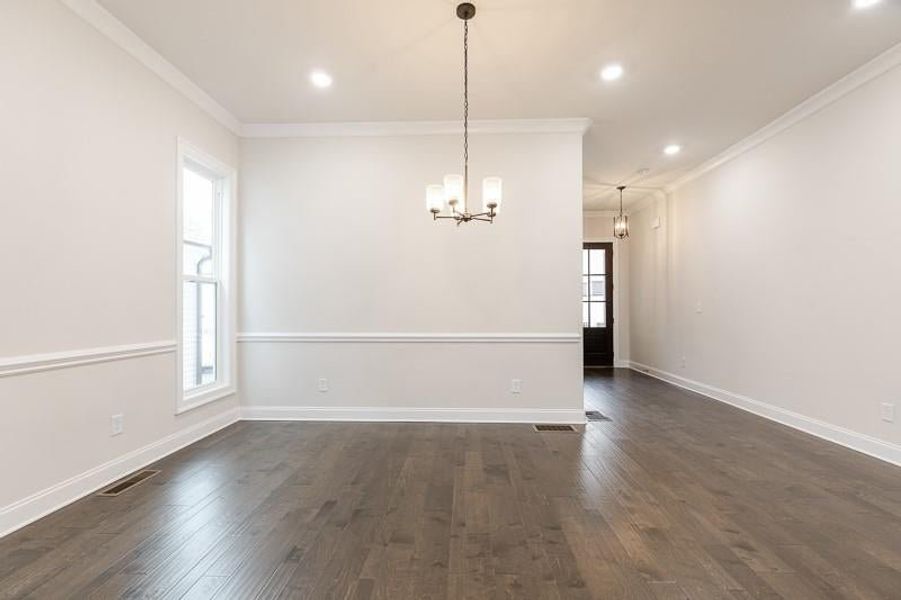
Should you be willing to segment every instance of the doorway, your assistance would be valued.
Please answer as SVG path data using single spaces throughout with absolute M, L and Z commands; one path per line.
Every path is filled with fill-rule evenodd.
M 583 325 L 583 358 L 585 367 L 599 367 L 614 366 L 613 315 L 613 244 L 609 242 L 583 243 L 583 292 L 582 303 Z

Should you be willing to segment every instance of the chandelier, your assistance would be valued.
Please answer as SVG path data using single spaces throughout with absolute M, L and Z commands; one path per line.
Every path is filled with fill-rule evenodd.
M 628 239 L 630 234 L 629 227 L 629 217 L 623 213 L 623 193 L 627 186 L 618 186 L 617 188 L 620 193 L 620 208 L 619 215 L 614 217 L 614 236 L 619 239 Z
M 483 179 L 482 190 L 483 211 L 474 213 L 470 212 L 468 200 L 469 182 L 469 147 L 468 136 L 469 114 L 468 85 L 468 22 L 475 16 L 476 10 L 472 3 L 460 3 L 456 9 L 456 16 L 463 21 L 463 145 L 463 175 L 456 174 L 444 175 L 443 184 L 428 185 L 426 189 L 426 204 L 434 219 L 453 219 L 458 226 L 463 222 L 477 221 L 494 222 L 502 198 L 502 179 L 498 177 L 487 177 Z

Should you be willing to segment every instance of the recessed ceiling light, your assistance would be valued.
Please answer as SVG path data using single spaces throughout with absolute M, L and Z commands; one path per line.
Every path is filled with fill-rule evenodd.
M 673 156 L 679 154 L 681 151 L 681 146 L 677 144 L 670 144 L 664 148 L 664 153 L 669 156 Z
M 312 72 L 310 76 L 310 80 L 315 87 L 320 88 L 327 88 L 331 86 L 333 82 L 333 78 L 329 74 L 321 70 L 317 70 Z
M 854 0 L 853 4 L 855 9 L 867 9 L 878 4 L 883 0 Z
M 620 79 L 624 73 L 624 68 L 619 64 L 611 64 L 606 66 L 602 69 L 600 74 L 602 79 L 605 81 L 610 82 Z

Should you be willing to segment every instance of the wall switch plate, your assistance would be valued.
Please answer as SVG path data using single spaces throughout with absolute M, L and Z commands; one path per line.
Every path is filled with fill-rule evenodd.
M 653 229 L 659 229 L 661 226 L 661 220 L 659 216 L 653 218 L 651 225 Z
M 512 379 L 511 382 L 510 393 L 517 394 L 521 393 L 522 381 L 519 379 Z
M 895 417 L 895 405 L 892 403 L 881 403 L 881 419 L 888 423 L 894 423 Z
M 321 392 L 326 392 L 329 390 L 328 379 L 326 378 L 319 378 L 318 383 L 318 391 Z
M 703 313 L 703 308 L 702 304 L 700 301 L 696 302 L 695 311 L 698 315 L 699 314 Z
M 124 415 L 122 414 L 111 415 L 111 436 L 116 436 L 122 434 L 124 430 Z

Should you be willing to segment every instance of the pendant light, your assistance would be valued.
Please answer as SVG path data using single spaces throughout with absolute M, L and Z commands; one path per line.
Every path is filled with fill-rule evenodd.
M 426 204 L 434 220 L 443 219 L 452 219 L 459 225 L 464 222 L 481 221 L 493 223 L 502 199 L 502 179 L 498 177 L 485 177 L 482 183 L 482 212 L 471 213 L 468 200 L 469 184 L 469 148 L 468 135 L 469 113 L 468 86 L 468 43 L 469 21 L 475 16 L 476 8 L 472 3 L 460 3 L 456 9 L 456 15 L 463 23 L 463 49 L 464 53 L 463 70 L 463 175 L 453 174 L 444 176 L 443 184 L 433 184 L 426 187 Z
M 629 238 L 630 233 L 629 228 L 629 217 L 623 213 L 623 193 L 627 186 L 618 186 L 617 188 L 620 194 L 620 208 L 619 215 L 614 217 L 614 236 L 620 240 Z

